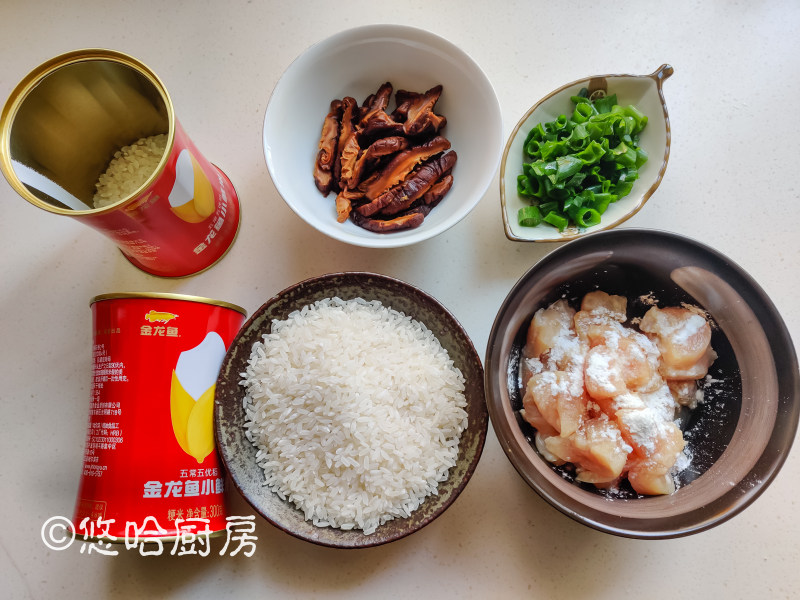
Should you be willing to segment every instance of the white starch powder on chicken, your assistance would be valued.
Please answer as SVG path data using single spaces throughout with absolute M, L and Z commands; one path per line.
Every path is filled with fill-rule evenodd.
M 101 174 L 96 185 L 96 191 L 93 198 L 94 208 L 102 208 L 115 203 L 130 195 L 146 182 L 155 171 L 165 151 L 168 137 L 165 133 L 152 136 L 141 138 L 132 144 L 123 147 L 115 153 L 105 172 Z
M 265 484 L 281 498 L 290 500 L 314 525 L 363 530 L 368 535 L 387 520 L 409 516 L 445 479 L 457 460 L 459 439 L 467 424 L 464 378 L 431 331 L 422 324 L 376 301 L 325 299 L 292 313 L 285 321 L 273 321 L 272 331 L 254 345 L 242 383 L 248 389 L 244 401 L 247 438 L 258 448 L 257 461 L 265 473 Z

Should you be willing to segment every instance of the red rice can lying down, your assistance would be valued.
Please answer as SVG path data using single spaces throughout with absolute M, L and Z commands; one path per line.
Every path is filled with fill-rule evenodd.
M 115 51 L 88 48 L 57 56 L 34 70 L 14 89 L 0 116 L 0 167 L 12 187 L 25 199 L 48 212 L 71 217 L 94 228 L 113 240 L 132 264 L 153 275 L 172 277 L 192 275 L 209 267 L 222 258 L 236 238 L 240 218 L 238 197 L 229 179 L 200 153 L 175 118 L 172 101 L 160 79 L 137 59 Z
M 214 386 L 226 351 L 247 316 L 243 308 L 223 302 L 173 294 L 129 294 L 100 295 L 91 300 L 93 320 L 93 368 L 91 401 L 82 475 L 73 522 L 78 535 L 112 537 L 111 542 L 133 538 L 172 538 L 184 532 L 217 532 L 225 529 L 224 473 L 215 448 L 213 428 Z

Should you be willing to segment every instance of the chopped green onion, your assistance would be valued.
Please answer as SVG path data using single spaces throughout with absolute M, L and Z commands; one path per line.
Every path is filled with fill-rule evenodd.
M 553 121 L 539 123 L 529 131 L 525 140 L 522 174 L 518 176 L 517 185 L 519 196 L 533 199 L 534 205 L 519 210 L 518 221 L 523 226 L 535 226 L 544 222 L 556 227 L 561 231 L 572 225 L 579 227 L 591 227 L 598 224 L 608 205 L 629 194 L 639 176 L 638 170 L 648 159 L 646 152 L 638 146 L 640 134 L 647 124 L 647 117 L 632 105 L 619 106 L 615 94 L 590 101 L 588 89 L 584 88 L 571 98 L 575 106 L 570 116 L 562 114 Z
M 561 231 L 562 231 L 567 227 L 569 223 L 568 219 L 554 211 L 551 211 L 545 215 L 542 220 L 556 227 Z
M 613 106 L 617 104 L 617 98 L 616 93 L 612 95 L 599 98 L 593 101 L 594 106 L 598 112 L 598 113 L 602 114 L 611 112 Z
M 599 193 L 594 195 L 592 202 L 588 205 L 602 215 L 606 210 L 609 204 L 619 199 L 618 195 L 607 193 Z
M 601 220 L 601 213 L 594 209 L 589 207 L 585 207 L 578 209 L 573 218 L 576 223 L 581 227 L 590 227 L 599 224 Z
M 526 196 L 534 196 L 534 191 L 532 182 L 525 174 L 520 174 L 517 178 L 517 191 L 519 195 Z
M 579 159 L 572 156 L 563 156 L 556 159 L 556 180 L 560 182 L 565 180 L 571 177 L 580 171 L 584 163 Z
M 518 214 L 518 221 L 519 225 L 527 227 L 534 227 L 539 225 L 542 221 L 542 217 L 538 207 L 530 205 L 532 206 L 525 206 L 519 209 Z
M 559 208 L 559 203 L 555 201 L 552 201 L 539 204 L 539 209 L 541 213 L 546 214 Z
M 574 110 L 572 119 L 577 123 L 582 123 L 589 119 L 592 115 L 597 114 L 597 111 L 593 108 L 592 104 L 584 99 L 585 100 L 577 104 Z

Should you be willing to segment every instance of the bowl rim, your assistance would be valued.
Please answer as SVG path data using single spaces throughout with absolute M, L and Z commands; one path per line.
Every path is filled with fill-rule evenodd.
M 796 351 L 789 331 L 776 306 L 754 278 L 735 262 L 714 248 L 686 236 L 657 229 L 625 228 L 593 233 L 556 249 L 529 268 L 516 282 L 503 300 L 489 334 L 484 364 L 486 399 L 493 428 L 509 460 L 523 480 L 541 497 L 553 507 L 574 520 L 602 532 L 633 539 L 666 539 L 682 537 L 707 530 L 736 516 L 753 503 L 772 483 L 785 463 L 796 436 L 800 419 L 800 370 Z M 780 437 L 784 444 L 777 450 L 764 449 L 747 476 L 755 470 L 768 452 L 770 469 L 746 494 L 736 499 L 735 503 L 709 517 L 693 521 L 690 525 L 678 528 L 638 529 L 633 524 L 649 520 L 607 514 L 604 522 L 584 515 L 572 508 L 578 501 L 563 503 L 552 494 L 548 482 L 541 485 L 526 469 L 528 464 L 513 428 L 519 426 L 505 419 L 503 408 L 507 391 L 496 394 L 499 389 L 507 384 L 506 377 L 508 358 L 499 343 L 501 323 L 515 297 L 543 270 L 557 263 L 562 255 L 574 252 L 586 244 L 595 244 L 597 239 L 619 238 L 618 243 L 636 236 L 647 236 L 694 248 L 720 264 L 741 279 L 764 309 L 764 318 L 756 317 L 762 325 L 767 321 L 776 326 L 770 330 L 771 348 L 778 346 L 785 353 L 781 360 L 785 368 L 780 372 L 777 362 L 774 369 L 782 382 L 781 390 L 788 390 L 785 400 L 789 408 L 786 414 L 778 414 L 779 418 L 790 419 L 790 424 Z M 768 441 L 774 440 L 777 430 L 774 426 Z
M 407 25 L 384 23 L 376 23 L 358 26 L 335 33 L 313 43 L 295 57 L 283 72 L 270 93 L 262 123 L 261 144 L 269 175 L 276 190 L 287 206 L 304 222 L 319 232 L 340 242 L 367 248 L 397 248 L 407 246 L 430 239 L 446 231 L 466 218 L 486 195 L 501 163 L 503 140 L 503 128 L 502 111 L 496 91 L 488 75 L 471 55 L 447 38 L 426 29 Z M 289 73 L 300 66 L 310 55 L 332 45 L 338 45 L 349 40 L 365 39 L 371 36 L 393 37 L 399 39 L 414 39 L 417 43 L 421 41 L 427 45 L 440 45 L 466 63 L 475 74 L 470 80 L 483 87 L 491 99 L 491 119 L 495 123 L 490 127 L 495 130 L 497 150 L 494 154 L 493 163 L 481 190 L 475 190 L 473 200 L 435 226 L 424 228 L 425 222 L 417 229 L 408 231 L 404 236 L 371 232 L 358 236 L 336 228 L 326 229 L 308 221 L 294 202 L 286 198 L 290 195 L 278 183 L 267 139 L 271 110 L 276 94 L 283 91 Z
M 671 147 L 671 125 L 663 89 L 663 82 L 674 74 L 674 69 L 670 64 L 664 63 L 651 74 L 609 74 L 584 77 L 563 85 L 541 98 L 520 118 L 506 141 L 500 164 L 499 184 L 500 188 L 500 204 L 505 236 L 512 242 L 556 243 L 575 240 L 592 234 L 610 230 L 624 223 L 640 211 L 658 188 L 664 176 L 668 164 Z M 511 147 L 524 123 L 544 102 L 572 87 L 598 79 L 609 79 L 611 78 L 628 78 L 651 79 L 655 82 L 657 92 L 661 103 L 666 132 L 665 150 L 659 170 L 653 183 L 644 193 L 638 203 L 628 212 L 614 222 L 599 224 L 591 228 L 580 230 L 576 233 L 564 234 L 557 238 L 522 237 L 512 232 L 506 199 L 505 174 Z
M 483 398 L 476 397 L 473 402 L 474 408 L 481 412 L 476 423 L 476 440 L 473 457 L 469 459 L 457 485 L 453 487 L 446 499 L 436 511 L 419 522 L 417 526 L 404 529 L 391 536 L 376 538 L 361 534 L 359 543 L 341 544 L 322 538 L 305 535 L 263 513 L 245 490 L 231 465 L 235 459 L 230 455 L 227 444 L 222 443 L 220 415 L 222 402 L 215 397 L 214 406 L 214 437 L 220 459 L 234 486 L 246 503 L 262 518 L 280 530 L 302 540 L 321 546 L 343 549 L 353 549 L 373 547 L 393 542 L 406 537 L 423 528 L 442 515 L 457 499 L 464 490 L 474 474 L 483 452 L 488 432 L 489 416 L 485 400 L 484 370 L 480 355 L 467 331 L 450 310 L 434 297 L 417 286 L 391 276 L 365 271 L 338 271 L 310 277 L 289 286 L 272 296 L 259 307 L 242 326 L 230 345 L 222 364 L 217 384 L 225 378 L 226 368 L 231 359 L 231 351 L 269 308 L 289 293 L 301 287 L 312 283 L 316 284 L 341 277 L 378 279 L 401 287 L 431 302 L 453 326 L 459 337 L 465 344 L 466 353 L 478 367 L 475 388 Z M 297 510 L 288 500 L 282 500 L 286 505 Z M 455 467 L 451 467 L 448 473 L 449 480 Z M 276 495 L 272 490 L 266 489 L 266 493 Z M 225 401 L 237 403 L 235 398 Z M 396 519 L 387 523 L 398 522 L 403 519 Z M 291 310 L 296 310 L 303 307 L 296 307 Z

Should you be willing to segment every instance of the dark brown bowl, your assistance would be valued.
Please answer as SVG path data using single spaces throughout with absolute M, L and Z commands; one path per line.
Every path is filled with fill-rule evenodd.
M 400 280 L 372 273 L 350 272 L 324 275 L 298 283 L 274 296 L 253 314 L 234 340 L 223 362 L 216 386 L 215 410 L 215 437 L 222 459 L 236 487 L 253 509 L 275 526 L 296 537 L 321 545 L 342 548 L 360 548 L 381 545 L 404 537 L 422 528 L 443 513 L 455 500 L 467 484 L 481 456 L 488 427 L 488 415 L 485 402 L 481 361 L 468 335 L 452 314 L 430 295 Z M 239 385 L 254 343 L 270 331 L 273 319 L 283 320 L 293 311 L 319 300 L 337 296 L 344 300 L 359 298 L 376 300 L 425 324 L 436 336 L 466 380 L 468 427 L 461 435 L 457 464 L 451 469 L 447 480 L 439 484 L 438 495 L 429 496 L 409 518 L 392 520 L 378 527 L 373 534 L 365 535 L 360 531 L 318 527 L 305 520 L 302 512 L 264 486 L 264 473 L 256 463 L 256 448 L 245 438 L 244 388 Z
M 487 403 L 494 430 L 510 461 L 529 485 L 556 508 L 576 520 L 601 531 L 634 538 L 672 538 L 707 530 L 741 512 L 765 490 L 783 465 L 797 430 L 800 411 L 800 377 L 796 353 L 785 324 L 770 299 L 750 276 L 723 255 L 700 243 L 675 234 L 649 230 L 625 229 L 593 234 L 560 247 L 536 264 L 515 284 L 500 308 L 489 336 L 485 366 Z M 574 301 L 595 288 L 628 297 L 629 317 L 641 316 L 650 307 L 638 297 L 653 294 L 663 307 L 687 302 L 705 309 L 717 326 L 711 341 L 719 356 L 708 374 L 719 381 L 682 427 L 693 457 L 690 467 L 677 476 L 678 490 L 669 496 L 642 497 L 629 490 L 609 495 L 588 484 L 578 484 L 564 467 L 554 467 L 539 455 L 532 441 L 534 430 L 518 416 L 522 403 L 519 363 L 527 329 L 534 311 L 563 297 Z

